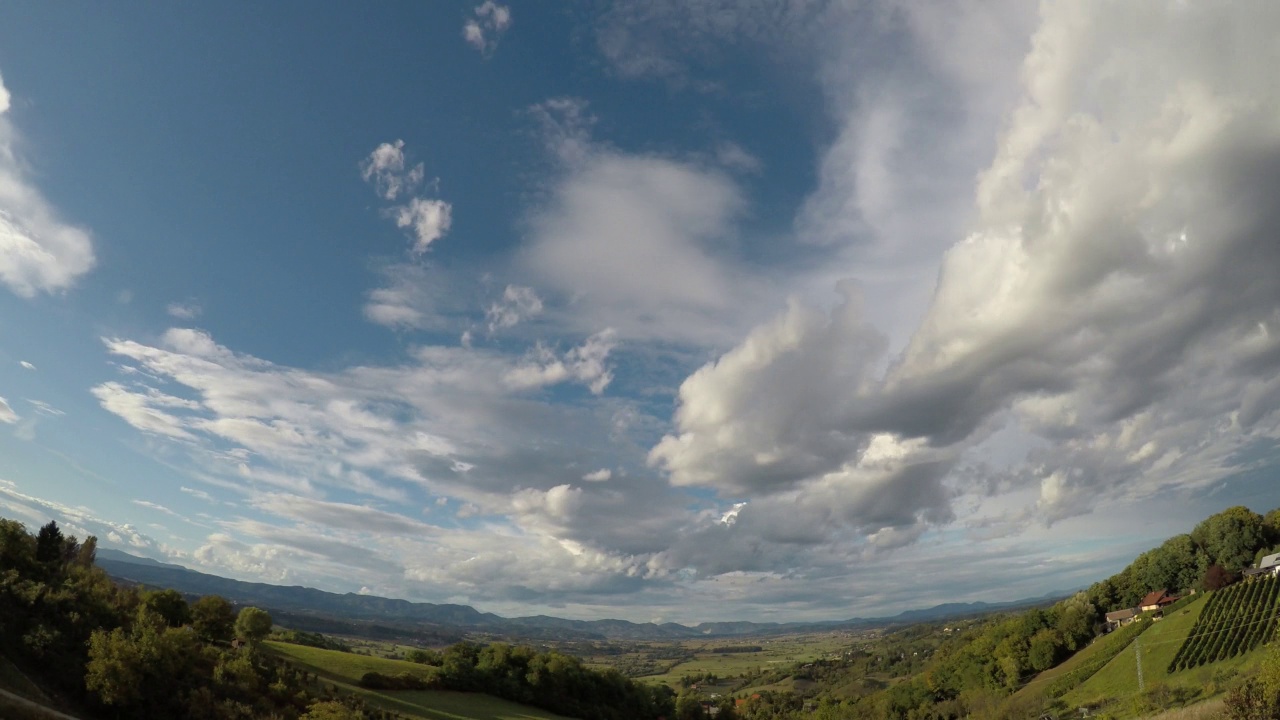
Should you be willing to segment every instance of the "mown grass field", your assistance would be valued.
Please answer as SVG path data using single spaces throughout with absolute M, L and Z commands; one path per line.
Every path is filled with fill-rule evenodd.
M 560 716 L 483 694 L 445 691 L 375 691 L 361 688 L 356 684 L 367 671 L 391 675 L 407 672 L 428 680 L 437 672 L 433 667 L 408 662 L 276 642 L 266 642 L 269 650 L 316 674 L 345 691 L 363 696 L 369 705 L 409 717 L 433 720 L 565 720 Z
M 370 671 L 388 675 L 395 675 L 406 672 L 426 680 L 432 679 L 437 672 L 433 667 L 405 661 L 342 652 L 280 642 L 269 641 L 264 644 L 271 650 L 287 657 L 296 664 L 330 680 L 357 683 L 362 676 Z

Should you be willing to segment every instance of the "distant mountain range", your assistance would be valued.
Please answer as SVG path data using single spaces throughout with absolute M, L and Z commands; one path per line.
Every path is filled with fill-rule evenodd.
M 506 618 L 465 605 L 422 603 L 352 593 L 338 594 L 300 586 L 283 586 L 234 580 L 105 548 L 97 551 L 97 565 L 118 580 L 154 587 L 171 588 L 190 595 L 217 594 L 237 603 L 264 607 L 277 615 L 277 620 L 297 629 L 387 637 L 408 634 L 427 640 L 454 641 L 467 632 L 533 639 L 579 640 L 673 640 L 693 638 L 773 635 L 822 630 L 867 628 L 943 620 L 1050 603 L 1065 596 L 1066 592 L 1002 603 L 949 603 L 925 609 L 909 610 L 890 617 L 860 618 L 838 621 L 781 623 L 733 622 L 705 622 L 691 627 L 676 623 L 638 623 L 613 619 L 585 621 L 545 616 Z

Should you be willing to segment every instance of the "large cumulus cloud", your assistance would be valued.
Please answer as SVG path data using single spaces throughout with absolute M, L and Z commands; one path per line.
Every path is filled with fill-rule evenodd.
M 946 253 L 925 319 L 883 373 L 870 373 L 885 345 L 843 305 L 823 324 L 817 312 L 794 308 L 685 381 L 675 419 L 677 430 L 654 448 L 650 458 L 668 471 L 673 482 L 778 498 L 804 487 L 791 511 L 820 523 L 861 487 L 848 485 L 806 508 L 844 467 L 858 466 L 881 436 L 903 448 L 902 466 L 934 469 L 884 483 L 874 505 L 852 507 L 842 524 L 872 542 L 883 527 L 906 528 L 951 518 L 948 497 L 967 491 L 963 473 L 947 474 L 972 449 L 1008 423 L 1042 439 L 1007 471 L 1022 482 L 1039 484 L 1038 514 L 1051 521 L 1084 511 L 1100 499 L 1208 483 L 1240 468 L 1232 453 L 1251 440 L 1274 438 L 1275 323 L 1280 315 L 1280 288 L 1273 279 L 1280 266 L 1280 216 L 1273 199 L 1280 186 L 1280 95 L 1268 72 L 1280 58 L 1273 39 L 1280 13 L 1262 4 L 1228 14 L 1208 7 L 1143 3 L 1120 6 L 1046 4 L 1021 69 L 1021 95 L 999 136 L 994 160 L 976 182 L 976 214 L 965 237 Z

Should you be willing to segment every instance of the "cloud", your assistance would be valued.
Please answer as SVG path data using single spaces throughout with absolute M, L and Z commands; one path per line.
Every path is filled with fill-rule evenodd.
M 0 422 L 11 424 L 16 423 L 20 418 L 4 398 L 0 396 Z
M 253 500 L 253 506 L 279 516 L 308 522 L 319 526 L 367 533 L 415 535 L 434 534 L 434 528 L 424 523 L 393 513 L 358 505 L 322 501 L 294 495 L 266 494 Z
M 192 435 L 184 428 L 186 423 L 178 416 L 171 413 L 169 409 L 191 409 L 199 406 L 195 403 L 165 394 L 153 388 L 131 389 L 118 382 L 112 381 L 93 387 L 92 392 L 103 408 L 122 418 L 136 429 L 178 439 L 192 439 Z
M 64 411 L 60 410 L 45 402 L 39 400 L 27 399 L 26 402 L 28 402 L 38 414 L 51 417 L 56 417 L 65 415 Z
M 745 49 L 753 55 L 781 55 L 791 44 L 812 53 L 817 32 L 832 3 L 819 1 L 757 0 L 656 0 L 652 2 L 614 4 L 596 18 L 594 30 L 597 47 L 613 72 L 623 78 L 661 80 L 681 89 L 716 90 L 724 74 L 718 71 L 733 52 Z
M 172 510 L 162 505 L 150 501 L 134 499 L 130 502 L 135 505 L 149 509 L 175 517 L 182 517 Z
M 486 311 L 486 316 L 490 333 L 513 327 L 523 320 L 539 315 L 543 310 L 543 302 L 532 288 L 508 284 L 501 299 L 492 303 Z
M 422 183 L 424 176 L 424 166 L 421 162 L 406 171 L 406 164 L 403 140 L 397 140 L 393 143 L 381 143 L 361 164 L 361 176 L 367 182 L 372 183 L 381 197 L 389 201 L 395 201 L 403 193 L 411 192 Z
M 610 480 L 613 474 L 611 469 L 607 468 L 601 468 L 601 469 L 582 475 L 582 480 L 589 482 L 604 482 Z
M 452 223 L 452 206 L 443 200 L 418 198 L 414 197 L 409 203 L 394 210 L 394 217 L 398 227 L 411 229 L 416 239 L 411 250 L 416 256 L 424 253 L 433 242 L 441 238 L 450 230 Z
M 531 352 L 524 362 L 510 370 L 504 378 L 510 387 L 522 390 L 554 385 L 571 380 L 586 384 L 593 394 L 600 395 L 613 380 L 613 373 L 606 364 L 609 354 L 615 346 L 613 329 L 607 329 L 587 339 L 584 344 L 568 351 L 560 358 L 550 349 L 540 345 Z
M 732 171 L 750 174 L 758 174 L 762 172 L 764 167 L 763 162 L 757 157 L 735 143 L 725 141 L 719 144 L 716 149 L 716 159 L 719 164 Z
M 213 502 L 214 500 L 212 496 L 208 493 L 200 490 L 183 486 L 178 489 L 182 492 L 197 498 L 206 502 Z
M 35 365 L 29 362 L 24 360 L 19 362 L 20 366 L 27 370 L 31 370 L 33 371 L 37 369 Z
M 578 329 L 614 327 L 621 337 L 682 342 L 699 346 L 731 341 L 753 311 L 778 299 L 774 282 L 737 259 L 732 236 L 746 200 L 732 180 L 716 169 L 662 157 L 624 154 L 594 144 L 589 137 L 584 104 L 561 98 L 534 109 L 553 153 L 563 164 L 563 175 L 555 184 L 549 201 L 532 212 L 532 237 L 516 258 L 517 270 L 571 303 L 564 311 L 547 315 L 575 324 Z
M 65 223 L 36 187 L 27 179 L 27 172 L 18 155 L 19 136 L 10 119 L 11 97 L 0 78 L 0 281 L 20 297 L 29 298 L 41 292 L 54 293 L 67 290 L 81 277 L 93 268 L 95 260 L 91 237 L 86 230 Z
M 708 486 L 739 493 L 767 492 L 794 487 L 795 483 L 830 472 L 855 456 L 870 441 L 866 434 L 842 427 L 862 396 L 874 387 L 876 364 L 885 349 L 885 339 L 864 319 L 859 294 L 851 284 L 842 286 L 846 301 L 828 316 L 794 302 L 785 314 L 753 331 L 741 345 L 691 375 L 680 387 L 675 423 L 679 433 L 667 435 L 650 453 L 650 462 L 665 469 L 675 485 Z
M 487 1 L 474 8 L 474 17 L 467 20 L 463 27 L 463 39 L 487 57 L 495 51 L 499 41 L 512 24 L 512 16 L 509 6 L 499 5 L 491 0 Z
M 0 507 L 29 521 L 28 527 L 39 526 L 51 520 L 57 521 L 66 533 L 74 535 L 82 539 L 90 535 L 98 537 L 104 544 L 122 547 L 131 552 L 153 556 L 168 557 L 172 551 L 131 524 L 114 522 L 100 518 L 87 508 L 75 507 L 29 495 L 19 491 L 14 483 L 0 480 Z
M 424 166 L 420 163 L 406 171 L 406 162 L 403 149 L 405 144 L 403 140 L 397 140 L 393 143 L 383 143 L 376 147 L 367 158 L 360 163 L 361 177 L 373 185 L 379 196 L 388 201 L 395 201 L 402 197 L 407 197 L 407 202 L 389 209 L 387 213 L 399 228 L 411 230 L 414 238 L 412 253 L 417 256 L 423 254 L 432 243 L 444 236 L 450 229 L 452 222 L 452 205 L 442 200 L 416 196 L 408 197 L 424 180 Z
M 202 309 L 200 305 L 193 302 L 185 303 L 170 303 L 166 308 L 166 313 L 174 318 L 184 320 L 191 320 L 197 318 L 202 313 Z

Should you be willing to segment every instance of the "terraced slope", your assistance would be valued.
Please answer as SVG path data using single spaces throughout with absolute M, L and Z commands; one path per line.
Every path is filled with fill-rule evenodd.
M 1213 594 L 1199 620 L 1166 669 L 1170 673 L 1224 660 L 1243 654 L 1271 640 L 1276 630 L 1280 580 L 1269 576 L 1263 579 L 1235 584 Z

